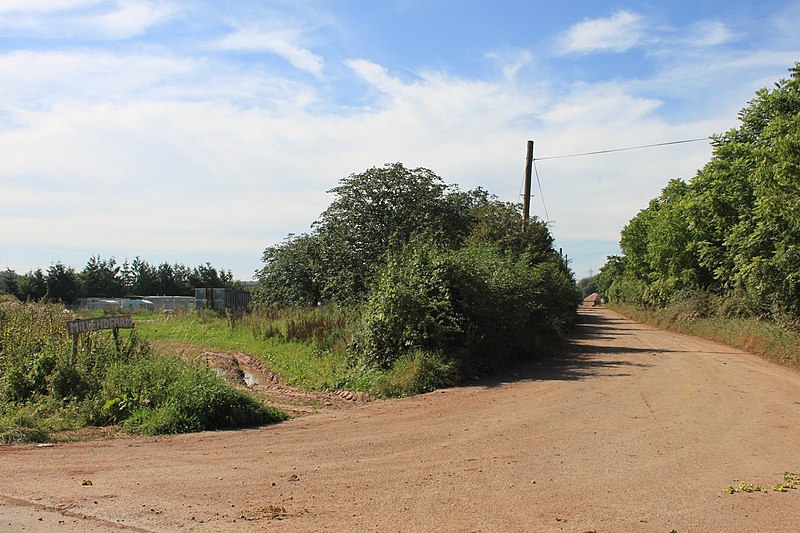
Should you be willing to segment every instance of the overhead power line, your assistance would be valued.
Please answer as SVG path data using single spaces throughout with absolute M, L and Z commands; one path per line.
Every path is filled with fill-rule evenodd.
M 550 222 L 549 216 L 543 194 L 541 183 L 539 176 L 538 169 L 535 164 L 535 160 L 534 158 L 533 165 L 537 182 L 546 218 L 548 225 Z
M 543 157 L 536 157 L 532 160 L 537 161 L 553 159 L 567 158 L 594 155 L 633 150 L 656 147 L 688 143 L 704 141 L 708 141 L 708 138 L 696 138 L 694 139 L 690 139 L 666 142 L 644 145 L 630 147 L 611 149 L 596 151 L 572 154 Z

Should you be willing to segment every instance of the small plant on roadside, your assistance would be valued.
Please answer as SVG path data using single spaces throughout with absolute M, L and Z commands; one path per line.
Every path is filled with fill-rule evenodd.
M 783 475 L 783 483 L 779 483 L 771 487 L 772 492 L 786 492 L 791 489 L 796 489 L 800 484 L 800 475 L 793 472 L 786 471 Z M 728 494 L 733 494 L 737 492 L 753 493 L 754 492 L 767 493 L 771 490 L 756 484 L 742 482 L 736 487 L 729 485 L 724 487 L 722 491 Z
M 392 368 L 378 379 L 375 387 L 377 394 L 385 396 L 405 396 L 429 392 L 442 387 L 452 386 L 458 380 L 455 364 L 444 357 L 441 353 L 428 351 L 421 349 L 416 349 L 401 356 L 394 363 Z
M 48 440 L 48 433 L 37 420 L 24 412 L 9 416 L 0 417 L 0 444 L 19 444 L 37 442 L 42 442 Z

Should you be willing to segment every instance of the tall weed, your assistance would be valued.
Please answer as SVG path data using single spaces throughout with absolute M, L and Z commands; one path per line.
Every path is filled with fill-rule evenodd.
M 121 423 L 131 431 L 184 431 L 258 424 L 281 420 L 285 415 L 262 405 L 255 399 L 227 384 L 207 368 L 187 364 L 178 360 L 154 357 L 148 344 L 139 339 L 135 329 L 121 335 L 119 350 L 108 331 L 81 334 L 75 352 L 65 324 L 73 315 L 57 304 L 3 302 L 0 307 L 0 432 L 5 440 L 44 439 L 48 430 L 73 429 L 90 424 Z M 135 416 L 141 421 L 148 411 L 159 412 L 163 423 L 126 423 L 127 419 Z M 164 416 L 171 409 L 177 414 L 172 418 Z

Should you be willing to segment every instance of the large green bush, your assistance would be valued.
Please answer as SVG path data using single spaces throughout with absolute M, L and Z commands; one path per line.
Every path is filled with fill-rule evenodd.
M 573 323 L 577 295 L 572 281 L 554 261 L 532 262 L 526 253 L 519 256 L 494 248 L 468 247 L 457 250 L 447 250 L 430 241 L 419 240 L 411 243 L 400 252 L 390 256 L 365 307 L 362 327 L 355 339 L 356 350 L 370 362 L 388 368 L 403 355 L 419 348 L 443 354 L 466 373 L 495 367 L 510 360 L 521 359 L 546 350 L 548 345 L 559 341 Z

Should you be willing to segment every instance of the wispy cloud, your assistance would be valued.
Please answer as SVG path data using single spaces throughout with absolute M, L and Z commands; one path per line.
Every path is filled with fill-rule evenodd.
M 628 11 L 620 11 L 609 17 L 583 20 L 569 28 L 559 39 L 560 52 L 564 54 L 586 54 L 596 52 L 623 52 L 640 44 L 644 36 L 645 28 L 645 21 L 641 15 Z
M 113 1 L 81 0 L 55 0 L 54 2 L 34 1 L 29 5 L 16 2 L 0 6 L 0 33 L 11 34 L 23 32 L 27 36 L 35 36 L 60 39 L 73 38 L 96 40 L 110 40 L 127 39 L 141 35 L 151 28 L 169 20 L 181 10 L 176 5 L 165 2 L 156 2 L 145 0 L 117 0 Z
M 694 23 L 690 28 L 685 40 L 688 45 L 698 47 L 711 47 L 727 43 L 737 39 L 738 35 L 726 26 L 725 23 L 720 21 L 707 20 Z
M 0 14 L 9 13 L 44 13 L 83 8 L 101 3 L 106 0 L 4 0 L 0 5 Z
M 497 64 L 504 76 L 509 79 L 514 78 L 519 71 L 531 63 L 533 59 L 533 54 L 527 50 L 507 50 L 505 51 L 494 51 L 486 53 L 486 58 Z
M 283 58 L 296 68 L 312 74 L 317 77 L 322 77 L 324 66 L 324 59 L 310 50 L 299 45 L 302 36 L 300 31 L 292 29 L 270 30 L 249 27 L 239 29 L 220 39 L 215 45 L 219 48 L 225 50 L 256 51 L 265 51 L 273 53 Z

